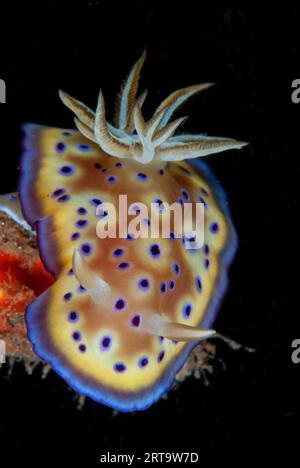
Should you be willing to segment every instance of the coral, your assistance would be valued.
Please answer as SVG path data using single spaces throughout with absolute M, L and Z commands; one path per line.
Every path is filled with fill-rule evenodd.
M 24 313 L 27 305 L 31 303 L 34 299 L 51 285 L 53 281 L 52 276 L 45 270 L 38 254 L 35 234 L 25 229 L 5 213 L 0 212 L 0 339 L 5 341 L 7 357 L 12 361 L 16 359 L 22 359 L 28 371 L 37 363 L 40 362 L 32 350 L 32 346 L 27 339 L 27 332 L 24 317 Z

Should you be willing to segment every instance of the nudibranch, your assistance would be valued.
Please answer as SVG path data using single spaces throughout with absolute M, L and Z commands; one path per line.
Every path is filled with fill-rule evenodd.
M 133 67 L 121 90 L 114 126 L 106 121 L 104 96 L 100 90 L 96 112 L 60 90 L 59 95 L 64 104 L 74 112 L 77 130 L 52 128 L 30 124 L 25 125 L 24 153 L 21 164 L 20 195 L 23 213 L 27 221 L 37 232 L 40 254 L 47 269 L 56 279 L 55 283 L 27 308 L 26 317 L 29 337 L 37 354 L 44 360 L 77 391 L 99 402 L 123 411 L 143 410 L 161 397 L 171 385 L 194 346 L 201 340 L 213 335 L 214 331 L 210 329 L 227 282 L 227 270 L 236 249 L 236 236 L 226 204 L 225 195 L 205 165 L 195 158 L 231 149 L 241 149 L 245 143 L 230 139 L 188 134 L 173 135 L 185 118 L 170 121 L 173 114 L 190 96 L 210 87 L 211 83 L 192 86 L 175 91 L 161 103 L 149 121 L 145 122 L 141 110 L 146 94 L 137 95 L 139 77 L 145 58 L 145 52 Z M 97 221 L 107 213 L 98 210 L 104 202 L 112 203 L 118 209 L 118 195 L 127 195 L 129 206 L 140 202 L 149 207 L 155 200 L 159 217 L 164 202 L 203 203 L 205 210 L 205 245 L 200 249 L 185 249 L 185 238 L 178 238 L 171 231 L 169 238 L 133 237 L 99 238 L 96 233 Z M 140 221 L 140 230 L 149 228 L 150 219 L 145 218 Z M 188 164 L 185 159 L 195 160 Z

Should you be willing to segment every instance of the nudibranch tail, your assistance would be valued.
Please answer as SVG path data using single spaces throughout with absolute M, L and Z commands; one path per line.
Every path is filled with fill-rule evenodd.
M 155 161 L 176 161 L 201 157 L 231 149 L 240 149 L 248 143 L 218 137 L 204 138 L 200 135 L 196 135 L 189 140 L 183 135 L 173 136 L 178 127 L 183 123 L 186 117 L 169 122 L 174 112 L 192 96 L 211 87 L 214 83 L 207 83 L 199 84 L 180 89 L 170 94 L 158 107 L 149 121 L 145 123 L 142 113 L 141 108 L 146 96 L 146 92 L 136 99 L 138 84 L 142 67 L 146 57 L 145 51 L 132 69 L 120 93 L 115 121 L 116 127 L 106 122 L 104 98 L 101 89 L 99 95 L 98 104 L 95 114 L 85 105 L 60 90 L 59 94 L 64 104 L 74 112 L 77 118 L 75 122 L 79 130 L 86 137 L 93 141 L 97 141 L 101 149 L 113 157 L 133 159 L 143 164 L 148 164 Z

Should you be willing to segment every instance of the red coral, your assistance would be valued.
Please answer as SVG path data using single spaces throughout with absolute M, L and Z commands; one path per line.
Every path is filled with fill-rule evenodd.
M 53 277 L 45 269 L 39 257 L 34 233 L 28 232 L 15 222 L 8 216 L 0 212 L 0 240 L 1 244 L 0 249 L 0 338 L 5 340 L 6 344 L 6 351 L 9 356 L 32 359 L 36 358 L 32 351 L 31 345 L 27 339 L 27 333 L 24 315 L 27 305 L 31 303 L 35 297 L 39 295 L 49 287 L 53 282 Z

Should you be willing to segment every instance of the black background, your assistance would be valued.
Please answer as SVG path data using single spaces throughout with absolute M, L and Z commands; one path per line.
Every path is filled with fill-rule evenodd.
M 206 158 L 228 194 L 233 218 L 239 237 L 239 249 L 230 273 L 230 286 L 215 325 L 219 332 L 257 350 L 254 354 L 230 350 L 225 346 L 218 346 L 218 357 L 227 363 L 225 371 L 217 365 L 208 387 L 191 378 L 179 389 L 144 412 L 113 415 L 112 410 L 89 401 L 81 411 L 77 412 L 72 393 L 53 371 L 45 381 L 41 381 L 37 372 L 30 378 L 19 365 L 9 380 L 2 369 L 0 387 L 0 454 L 12 463 L 17 459 L 61 462 L 62 457 L 69 461 L 82 460 L 83 466 L 96 466 L 100 454 L 109 450 L 118 453 L 142 453 L 147 449 L 154 451 L 197 451 L 202 456 L 219 454 L 242 463 L 251 454 L 277 455 L 280 450 L 287 455 L 296 446 L 299 423 L 299 383 L 300 367 L 291 362 L 291 341 L 300 337 L 298 294 L 299 267 L 297 191 L 299 184 L 299 148 L 300 106 L 291 102 L 291 82 L 300 76 L 299 8 L 296 2 L 249 2 L 184 0 L 180 2 L 73 0 L 68 2 L 48 1 L 1 7 L 1 44 L 0 77 L 7 83 L 7 104 L 0 106 L 1 138 L 0 191 L 4 193 L 15 190 L 17 184 L 22 122 L 34 122 L 51 126 L 73 126 L 71 114 L 58 99 L 57 91 L 60 87 L 95 108 L 98 87 L 103 89 L 111 110 L 121 82 L 146 46 L 148 55 L 142 78 L 142 87 L 149 86 L 150 92 L 145 108 L 151 110 L 170 92 L 177 88 L 200 82 L 213 81 L 219 85 L 193 99 L 182 112 L 190 115 L 185 130 L 232 137 L 251 142 L 247 148 Z

